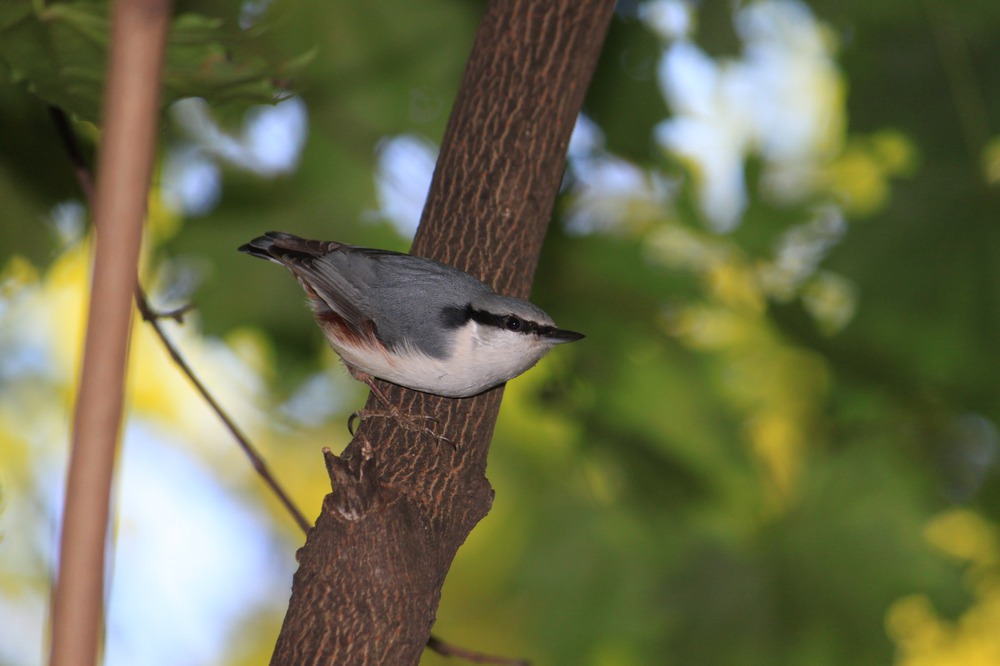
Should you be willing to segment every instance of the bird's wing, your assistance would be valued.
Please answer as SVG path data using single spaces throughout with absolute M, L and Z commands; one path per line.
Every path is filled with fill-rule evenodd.
M 329 241 L 308 240 L 283 232 L 269 232 L 238 248 L 243 252 L 282 264 L 295 276 L 310 298 L 310 302 L 318 319 L 327 320 L 334 316 L 356 334 L 366 337 L 375 332 L 373 313 L 369 296 L 374 275 L 373 258 L 382 255 L 399 255 L 389 251 L 362 248 Z
M 439 320 L 446 308 L 464 307 L 479 295 L 494 293 L 487 286 L 467 273 L 435 261 L 390 251 L 352 246 L 330 241 L 306 240 L 287 233 L 270 232 L 239 248 L 243 252 L 282 264 L 292 272 L 308 294 L 317 319 L 335 327 L 340 334 L 358 338 L 359 342 L 373 342 L 373 337 L 384 347 L 392 349 L 404 344 L 431 356 L 441 358 L 447 354 L 447 340 L 441 336 Z

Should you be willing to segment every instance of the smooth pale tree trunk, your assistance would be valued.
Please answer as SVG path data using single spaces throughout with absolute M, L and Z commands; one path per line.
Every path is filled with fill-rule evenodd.
M 158 129 L 161 76 L 172 7 L 171 0 L 117 0 L 114 4 L 93 216 L 97 231 L 92 284 L 81 376 L 78 390 L 63 516 L 58 577 L 52 604 L 50 666 L 89 666 L 96 663 L 103 629 L 103 600 L 106 544 L 110 512 L 109 503 L 123 407 L 125 371 L 141 237 Z

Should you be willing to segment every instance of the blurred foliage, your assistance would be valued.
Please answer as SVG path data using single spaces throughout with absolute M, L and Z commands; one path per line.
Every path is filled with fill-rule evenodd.
M 92 122 L 99 121 L 110 22 L 107 3 L 87 1 L 42 3 L 31 0 L 17 0 L 0 5 L 0 56 L 8 79 L 78 118 Z M 163 78 L 164 86 L 163 102 L 165 106 L 183 97 L 208 96 L 219 109 L 234 103 L 270 103 L 278 94 L 278 83 L 308 61 L 309 54 L 300 55 L 297 61 L 269 62 L 259 53 L 265 48 L 258 29 L 239 30 L 233 21 L 192 13 L 181 13 L 173 20 L 168 39 L 168 51 Z
M 999 6 L 994 3 L 792 2 L 621 3 L 585 106 L 591 141 L 576 145 L 536 280 L 535 301 L 588 339 L 559 351 L 508 387 L 488 471 L 497 501 L 460 553 L 447 581 L 435 631 L 446 640 L 489 652 L 529 657 L 541 664 L 898 664 L 904 666 L 999 663 L 997 566 L 1000 289 L 997 185 L 1000 156 Z M 237 254 L 234 247 L 267 228 L 400 250 L 407 245 L 381 201 L 384 186 L 373 179 L 387 137 L 407 134 L 440 139 L 482 5 L 450 1 L 298 4 L 281 0 L 268 6 L 186 2 L 177 16 L 200 16 L 189 64 L 241 44 L 201 92 L 223 130 L 233 132 L 240 114 L 217 109 L 247 82 L 254 90 L 299 53 L 314 53 L 287 84 L 307 103 L 309 132 L 295 171 L 263 176 L 207 150 L 222 180 L 219 204 L 187 219 L 158 199 L 167 168 L 153 193 L 145 273 L 156 303 L 169 307 L 193 298 L 198 311 L 170 331 L 266 453 L 308 516 L 315 513 L 327 485 L 318 449 L 345 444 L 344 419 L 361 400 L 308 318 L 293 280 Z M 23 74 L 42 99 L 16 84 L 0 86 L 0 262 L 0 435 L 3 511 L 0 515 L 0 613 L 17 600 L 44 599 L 50 551 L 33 532 L 52 521 L 54 480 L 39 471 L 61 456 L 86 284 L 78 192 L 42 100 L 58 102 L 88 119 L 97 87 L 78 88 L 57 65 L 78 43 L 14 31 L 63 30 L 70 24 L 38 20 L 54 7 L 98 11 L 95 4 L 17 4 L 0 9 L 4 81 Z M 300 539 L 141 325 L 133 352 L 133 421 L 156 424 L 275 526 L 274 557 L 288 559 Z M 285 599 L 281 591 L 220 633 L 252 637 L 231 651 L 230 664 L 262 663 L 273 644 Z M 178 113 L 164 115 L 164 156 L 197 140 Z M 97 51 L 73 56 L 91 84 L 100 72 Z M 678 128 L 731 141 L 705 152 Z M 17 44 L 56 49 L 27 63 Z M 253 9 L 253 31 L 240 34 L 238 13 Z M 251 63 L 249 79 L 230 78 L 236 63 Z M 728 209 L 717 208 L 735 184 L 742 188 Z M 75 125 L 87 142 L 97 138 L 93 125 Z M 717 190 L 721 163 L 735 179 Z M 44 622 L 36 600 L 37 636 Z

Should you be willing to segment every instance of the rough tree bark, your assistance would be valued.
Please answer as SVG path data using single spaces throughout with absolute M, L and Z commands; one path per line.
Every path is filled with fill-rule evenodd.
M 472 398 L 459 400 L 440 398 L 382 383 L 383 391 L 407 413 L 433 415 L 436 430 L 458 444 L 453 446 L 383 419 L 367 419 L 341 457 L 326 454 L 333 489 L 301 551 L 289 606 L 271 662 L 276 665 L 337 664 L 416 664 L 427 642 L 447 572 L 460 545 L 492 505 L 493 491 L 485 476 L 487 453 L 503 391 L 502 387 Z M 614 0 L 492 0 L 481 23 L 443 142 L 428 200 L 412 252 L 458 266 L 482 279 L 500 292 L 525 298 L 529 293 L 539 253 L 565 166 L 566 148 L 613 11 Z

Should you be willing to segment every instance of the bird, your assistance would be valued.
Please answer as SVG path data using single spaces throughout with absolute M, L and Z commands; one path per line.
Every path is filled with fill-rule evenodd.
M 338 354 L 352 376 L 368 385 L 378 400 L 396 416 L 401 416 L 374 382 L 375 378 L 417 391 L 450 398 L 471 397 L 504 383 L 530 369 L 556 345 L 581 340 L 585 335 L 557 327 L 549 314 L 527 300 L 499 294 L 471 274 L 437 261 L 392 251 L 355 246 L 332 241 L 308 240 L 286 232 L 268 232 L 237 248 L 241 252 L 280 264 L 289 270 L 307 294 L 307 301 L 330 346 Z

